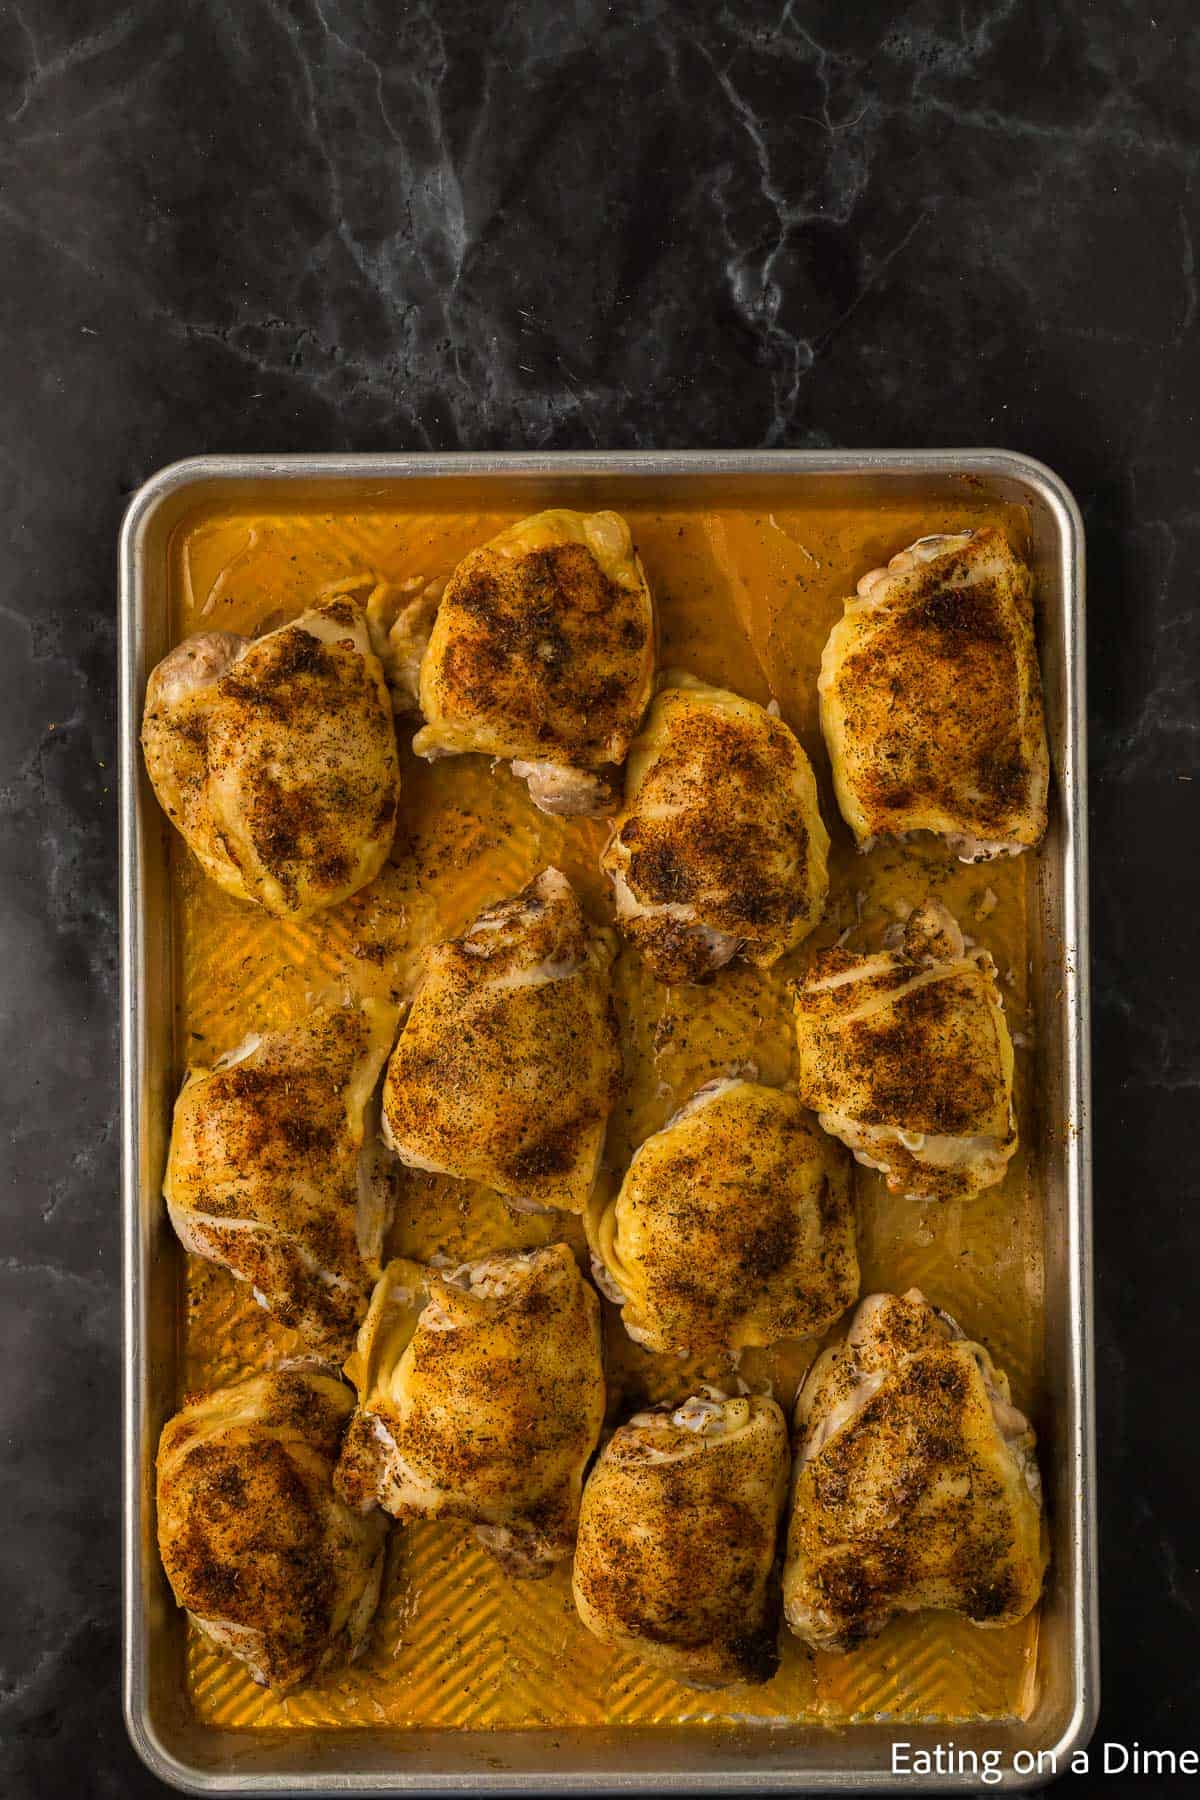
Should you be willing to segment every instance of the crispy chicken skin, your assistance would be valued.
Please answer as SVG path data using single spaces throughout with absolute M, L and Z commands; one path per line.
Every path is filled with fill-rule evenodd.
M 148 681 L 142 739 L 147 768 L 159 802 L 207 873 L 221 888 L 278 916 L 302 919 L 355 893 L 379 873 L 392 845 L 399 787 L 398 760 L 390 700 L 361 609 L 346 595 L 309 609 L 293 622 L 254 641 L 218 631 L 187 638 L 156 667 Z
M 721 1079 L 701 1088 L 665 1127 L 639 1146 L 615 1200 L 594 1202 L 586 1218 L 598 1284 L 623 1308 L 623 1324 L 632 1338 L 655 1352 L 695 1355 L 770 1345 L 783 1338 L 808 1336 L 826 1330 L 857 1296 L 859 1280 L 849 1160 L 840 1146 L 824 1134 L 793 1095 L 743 1079 Z
M 397 1259 L 382 1276 L 346 1372 L 359 1391 L 360 1406 L 347 1437 L 335 1482 L 346 1502 L 361 1509 L 377 1503 L 397 1518 L 450 1517 L 472 1521 L 477 1537 L 511 1575 L 541 1577 L 572 1551 L 584 1470 L 596 1446 L 604 1416 L 605 1400 L 598 1299 L 562 1243 L 536 1251 L 497 1253 L 449 1274 Z
M 650 696 L 655 664 L 655 623 L 650 591 L 625 520 L 613 512 L 588 514 L 556 509 L 528 517 L 469 554 L 456 569 L 445 589 L 420 668 L 419 697 L 425 721 L 412 746 L 422 758 L 474 752 L 511 760 L 514 774 L 528 781 L 531 799 L 546 812 L 576 814 L 612 811 L 612 791 L 605 773 L 622 763 Z
M 405 1164 L 483 1183 L 530 1210 L 583 1211 L 596 1177 L 609 1112 L 617 1097 L 622 1064 L 608 977 L 616 945 L 611 934 L 591 928 L 566 877 L 551 866 L 512 898 L 484 911 L 461 938 L 436 945 L 427 954 L 424 974 L 388 1069 L 383 1101 L 385 1137 Z
M 801 1391 L 795 1414 L 797 1450 L 784 1579 L 784 1612 L 791 1631 L 815 1648 L 845 1652 L 876 1633 L 898 1612 L 934 1609 L 957 1611 L 983 1626 L 1002 1626 L 1023 1618 L 1039 1600 L 1047 1558 L 1034 1432 L 1011 1402 L 1007 1380 L 980 1345 L 967 1340 L 958 1325 L 913 1289 L 902 1297 L 878 1293 L 860 1303 L 844 1339 L 818 1358 Z
M 1031 572 L 996 528 L 923 538 L 862 578 L 825 645 L 818 684 L 822 723 L 840 809 L 862 848 L 877 835 L 923 830 L 943 835 L 954 853 L 967 862 L 1020 851 L 1039 842 L 1045 830 L 1049 768 L 1033 618 Z
M 311 1343 L 346 1353 L 365 1311 L 391 1211 L 392 1179 L 378 1140 L 378 1085 L 396 1028 L 397 1010 L 371 999 L 352 1006 L 319 1005 L 297 1025 L 249 1038 L 210 1067 L 190 1069 L 176 1104 L 164 1189 L 171 1222 L 187 1250 L 220 1263 L 253 1286 L 257 1299 L 285 1325 L 298 1328 Z
M 336 1498 L 331 1477 L 355 1398 L 346 1384 L 324 1373 L 297 1368 L 254 1377 L 190 1403 L 165 1425 L 156 1462 L 159 1551 L 177 1602 L 212 1640 L 245 1663 L 256 1681 L 285 1694 L 354 1658 L 366 1644 L 379 1596 L 387 1523 L 382 1513 L 363 1518 Z
M 679 671 L 668 671 L 628 759 L 624 806 L 602 860 L 614 884 L 618 925 L 645 957 L 658 979 L 670 983 L 702 983 L 737 954 L 765 969 L 802 941 L 820 920 L 828 889 L 828 835 L 820 816 L 814 775 L 805 753 L 788 726 L 759 705 Z
M 846 1143 L 861 1164 L 884 1171 L 890 1189 L 917 1199 L 965 1199 L 1001 1180 L 1018 1141 L 1012 1102 L 1013 1051 L 991 956 L 980 948 L 967 949 L 960 928 L 941 904 L 928 903 L 909 917 L 901 949 L 862 955 L 838 947 L 818 954 L 794 994 L 799 1060 L 797 1087 L 800 1099 L 817 1113 L 823 1128 Z
M 619 1644 L 691 1687 L 706 1689 L 768 1681 L 778 1668 L 779 1599 L 774 1575 L 779 1522 L 785 1504 L 789 1461 L 787 1427 L 778 1405 L 766 1397 L 730 1398 L 708 1387 L 678 1405 L 637 1414 L 614 1433 L 595 1464 L 584 1491 L 574 1567 L 574 1598 L 582 1623 L 602 1641 Z

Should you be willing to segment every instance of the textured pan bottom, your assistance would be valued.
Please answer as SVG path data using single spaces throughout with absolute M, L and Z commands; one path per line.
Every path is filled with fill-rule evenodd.
M 386 1592 L 369 1652 L 352 1670 L 281 1703 L 194 1633 L 187 1652 L 190 1699 L 202 1722 L 242 1727 L 394 1725 L 434 1727 L 896 1720 L 1024 1717 L 1032 1710 L 1038 1622 L 987 1632 L 946 1616 L 906 1618 L 852 1656 L 814 1655 L 786 1638 L 782 1670 L 767 1687 L 698 1696 L 592 1640 L 575 1619 L 565 1571 L 541 1583 L 509 1583 L 462 1526 L 439 1522 L 393 1532 Z M 317 992 L 407 993 L 425 943 L 460 930 L 482 905 L 511 892 L 549 861 L 563 867 L 598 918 L 609 914 L 598 866 L 604 822 L 552 820 L 534 811 L 521 784 L 475 757 L 424 765 L 406 755 L 401 824 L 391 865 L 363 896 L 302 926 L 266 920 L 205 883 L 176 841 L 171 847 L 177 978 L 176 1068 L 207 1061 L 247 1033 L 297 1017 Z M 1021 543 L 1023 513 L 970 499 L 953 509 L 627 512 L 661 606 L 663 666 L 680 666 L 764 702 L 774 695 L 822 772 L 814 683 L 822 644 L 856 578 L 922 533 L 999 522 Z M 244 629 L 297 612 L 325 586 L 444 577 L 463 553 L 517 515 L 366 511 L 196 514 L 176 533 L 171 558 L 173 630 Z M 968 1205 L 920 1206 L 890 1197 L 879 1178 L 858 1170 L 864 1288 L 920 1286 L 986 1344 L 1012 1379 L 1015 1401 L 1040 1416 L 1041 1210 L 1023 1151 L 1002 1185 Z M 752 1062 L 766 1081 L 787 1080 L 793 1057 L 786 990 L 805 950 L 767 974 L 737 967 L 707 990 L 660 988 L 627 953 L 615 971 L 628 1083 L 609 1138 L 613 1170 L 708 1076 Z M 996 958 L 1017 1043 L 1022 1140 L 1031 1143 L 1028 858 L 964 869 L 929 843 L 854 854 L 823 778 L 822 809 L 833 833 L 831 910 L 815 942 L 878 943 L 900 904 L 937 894 Z M 224 1274 L 192 1260 L 185 1281 L 183 1389 L 204 1390 L 299 1348 Z M 412 1175 L 403 1192 L 391 1249 L 422 1258 L 545 1242 L 561 1225 L 512 1212 L 493 1195 L 439 1178 Z M 636 1350 L 606 1303 L 612 1414 L 683 1391 L 701 1371 Z M 808 1342 L 744 1356 L 741 1373 L 788 1400 L 818 1346 Z

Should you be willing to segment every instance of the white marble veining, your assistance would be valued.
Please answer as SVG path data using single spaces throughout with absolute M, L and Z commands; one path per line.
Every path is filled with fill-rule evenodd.
M 21 0 L 0 9 L 0 997 L 7 1049 L 0 1107 L 6 1155 L 0 1206 L 0 1505 L 0 1791 L 19 1800 L 86 1792 L 123 1799 L 157 1790 L 125 1745 L 117 1699 L 118 1380 L 113 548 L 124 497 L 156 466 L 195 450 L 1000 443 L 1044 456 L 1077 490 L 1089 529 L 1101 1412 L 1105 1570 L 1106 1737 L 1184 1745 L 1193 1717 L 1200 1576 L 1192 1549 L 1191 1451 L 1167 1416 L 1159 1363 L 1190 1369 L 1200 1345 L 1190 1272 L 1200 1252 L 1199 1012 L 1190 995 L 1200 901 L 1200 611 L 1193 592 L 1200 545 L 1196 439 L 1200 38 L 1190 0 L 869 0 L 839 7 L 800 0 L 506 0 L 178 0 Z

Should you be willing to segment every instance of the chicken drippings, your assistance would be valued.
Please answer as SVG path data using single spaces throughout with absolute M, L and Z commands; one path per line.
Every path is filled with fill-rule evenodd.
M 611 1122 L 606 1159 L 618 1181 L 634 1149 L 708 1081 L 752 1060 L 763 1083 L 785 1084 L 795 1070 L 788 988 L 817 946 L 879 951 L 898 908 L 934 894 L 979 935 L 995 958 L 1013 1031 L 1035 1032 L 1027 1010 L 1030 855 L 969 869 L 931 839 L 880 843 L 860 857 L 836 814 L 817 719 L 816 676 L 823 644 L 857 578 L 924 534 L 999 523 L 1020 543 L 1024 519 L 965 488 L 954 506 L 789 507 L 775 498 L 756 509 L 656 510 L 612 502 L 629 521 L 659 605 L 662 666 L 676 665 L 766 705 L 774 698 L 814 764 L 831 839 L 829 908 L 812 940 L 770 972 L 732 962 L 702 991 L 660 986 L 628 948 L 613 969 L 626 1081 Z M 951 1617 L 903 1620 L 850 1657 L 811 1656 L 785 1639 L 780 1673 L 752 1696 L 697 1695 L 643 1673 L 563 1620 L 571 1602 L 565 1572 L 521 1591 L 521 1603 L 461 1525 L 417 1522 L 394 1548 L 373 1646 L 336 1684 L 281 1705 L 241 1676 L 221 1677 L 213 1651 L 196 1641 L 188 1658 L 192 1703 L 201 1722 L 291 1730 L 321 1723 L 438 1729 L 484 1718 L 490 1726 L 671 1725 L 697 1719 L 848 1722 L 883 1707 L 896 1719 L 1002 1717 L 1029 1710 L 1036 1620 L 989 1634 L 984 1656 L 972 1626 Z M 244 1036 L 305 1015 L 312 992 L 330 984 L 403 1001 L 411 997 L 425 944 L 466 930 L 482 908 L 552 863 L 568 876 L 593 921 L 613 923 L 611 889 L 598 868 L 610 820 L 554 817 L 535 810 L 523 784 L 479 755 L 420 762 L 409 749 L 419 720 L 400 717 L 401 808 L 392 859 L 377 880 L 349 902 L 283 934 L 203 881 L 178 845 L 171 848 L 179 1011 L 177 1063 L 206 1060 Z M 248 634 L 273 611 L 296 616 L 322 589 L 368 569 L 369 583 L 443 582 L 464 554 L 522 516 L 517 510 L 413 515 L 347 499 L 339 512 L 214 511 L 185 519 L 171 549 L 172 638 L 204 628 Z M 1001 1184 L 967 1205 L 924 1206 L 887 1193 L 881 1176 L 859 1172 L 863 1291 L 918 1284 L 994 1347 L 1023 1409 L 1038 1401 L 1041 1296 L 1040 1208 L 1022 1149 Z M 559 1216 L 516 1213 L 486 1189 L 409 1169 L 387 1253 L 457 1265 L 500 1248 L 535 1248 L 563 1234 Z M 181 1385 L 201 1391 L 287 1353 L 296 1343 L 221 1272 L 190 1262 Z M 707 1376 L 732 1389 L 729 1367 L 697 1367 L 638 1349 L 605 1305 L 610 1420 L 693 1393 Z M 812 1357 L 811 1344 L 745 1351 L 741 1369 L 756 1391 L 767 1380 L 785 1408 Z M 1017 1051 L 1021 1138 L 1031 1143 L 1031 1055 Z M 976 926 L 985 886 L 997 902 Z M 919 1679 L 930 1666 L 941 1671 L 936 1691 Z M 494 1669 L 485 1692 L 472 1670 Z

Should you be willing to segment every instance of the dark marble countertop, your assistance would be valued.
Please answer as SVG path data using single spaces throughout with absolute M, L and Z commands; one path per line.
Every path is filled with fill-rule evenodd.
M 0 626 L 5 1185 L 0 1203 L 0 1787 L 10 1799 L 159 1792 L 126 1743 L 118 1701 L 119 1366 L 114 725 L 114 544 L 125 496 L 159 465 L 199 450 L 1003 444 L 1043 457 L 1075 488 L 1088 524 L 1104 1689 L 1101 1738 L 1183 1748 L 1200 1737 L 1200 1578 L 1194 1519 L 1200 1455 L 1178 1422 L 1198 1347 L 1200 1044 L 1192 955 L 1199 949 L 1200 652 L 1196 261 L 1200 32 L 1190 0 L 901 0 L 899 5 L 605 0 L 423 0 L 177 0 L 19 0 L 0 11 Z

